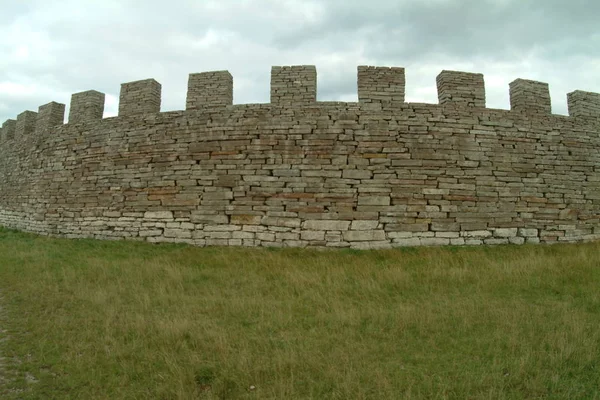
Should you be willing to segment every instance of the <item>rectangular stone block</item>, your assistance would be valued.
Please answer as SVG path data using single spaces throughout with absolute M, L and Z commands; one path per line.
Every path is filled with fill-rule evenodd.
M 462 237 L 470 238 L 474 238 L 478 239 L 487 238 L 492 236 L 492 232 L 491 232 L 487 230 L 479 230 L 475 231 L 462 231 L 461 234 Z
M 517 228 L 496 228 L 494 231 L 494 235 L 495 237 L 506 238 L 516 237 L 517 235 Z
M 201 224 L 225 224 L 229 223 L 229 216 L 215 213 L 208 213 L 204 211 L 192 211 L 190 215 L 190 219 L 192 223 Z
M 161 236 L 163 232 L 161 229 L 154 229 L 152 230 L 140 230 L 139 232 L 139 236 L 142 237 L 152 237 Z
M 538 229 L 524 228 L 519 228 L 518 231 L 518 236 L 525 237 L 538 237 Z
M 148 211 L 144 213 L 144 218 L 147 219 L 169 220 L 173 220 L 173 212 L 169 211 Z
M 301 240 L 316 241 L 323 241 L 325 238 L 325 231 L 308 231 L 306 230 L 301 232 Z
M 432 222 L 431 226 L 431 230 L 434 231 L 448 232 L 449 231 L 459 231 L 460 229 L 460 223 L 450 222 Z
M 261 222 L 262 217 L 259 215 L 232 215 L 230 218 L 230 222 L 231 224 L 240 225 L 259 225 Z
M 163 235 L 167 238 L 189 239 L 192 238 L 192 231 L 180 229 L 165 229 Z
M 391 202 L 391 198 L 388 196 L 377 196 L 359 195 L 358 198 L 358 205 L 375 206 L 389 206 Z
M 290 228 L 299 228 L 301 224 L 301 220 L 298 218 L 293 218 L 271 217 L 264 217 L 260 220 L 262 225 L 270 226 L 274 226 Z
M 381 241 L 386 240 L 386 236 L 384 230 L 374 230 L 370 231 L 347 231 L 343 232 L 343 239 L 348 242 L 361 241 Z
M 380 221 L 376 220 L 354 220 L 351 224 L 351 230 L 357 230 L 361 231 L 372 230 L 376 229 Z
M 372 171 L 366 170 L 344 170 L 342 176 L 343 178 L 350 179 L 371 179 L 373 175 Z
M 308 220 L 303 223 L 303 229 L 307 230 L 322 231 L 347 231 L 350 225 L 350 221 L 330 220 Z

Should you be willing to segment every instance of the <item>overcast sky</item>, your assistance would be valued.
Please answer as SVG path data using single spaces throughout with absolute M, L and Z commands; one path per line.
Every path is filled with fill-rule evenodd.
M 234 103 L 269 102 L 270 66 L 276 65 L 314 64 L 318 73 L 318 100 L 356 101 L 356 69 L 358 65 L 401 66 L 406 68 L 407 101 L 438 103 L 434 77 L 443 69 L 484 73 L 488 107 L 509 109 L 508 84 L 517 77 L 549 82 L 554 113 L 567 114 L 566 93 L 578 89 L 600 93 L 600 0 L 239 0 L 0 0 L 0 54 L 0 123 L 25 110 L 37 111 L 38 106 L 54 100 L 69 105 L 71 93 L 92 89 L 106 93 L 105 117 L 116 115 L 120 83 L 153 77 L 163 85 L 162 111 L 184 109 L 188 73 L 228 69 L 234 77 Z

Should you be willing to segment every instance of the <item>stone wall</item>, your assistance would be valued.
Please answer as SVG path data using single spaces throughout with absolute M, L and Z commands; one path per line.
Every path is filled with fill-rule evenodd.
M 404 103 L 404 68 L 358 67 L 359 103 L 316 102 L 316 69 L 310 66 L 272 68 L 271 104 L 231 105 L 233 83 L 227 71 L 190 75 L 186 111 L 160 112 L 161 85 L 151 79 L 122 85 L 118 117 L 101 119 L 105 95 L 94 90 L 73 95 L 68 123 L 64 125 L 64 106 L 54 102 L 40 107 L 38 113 L 27 111 L 4 123 L 0 132 L 0 225 L 55 236 L 142 240 L 210 245 L 381 248 L 396 246 L 571 242 L 600 239 L 600 95 L 577 90 L 568 95 L 570 116 L 551 115 L 547 84 L 519 79 L 509 86 L 512 110 L 486 109 L 483 75 L 443 70 L 437 80 L 440 104 Z

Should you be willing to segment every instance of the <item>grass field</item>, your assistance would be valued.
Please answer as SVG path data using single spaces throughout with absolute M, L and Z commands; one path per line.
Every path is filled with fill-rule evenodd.
M 401 249 L 380 251 L 328 251 L 289 249 L 201 248 L 128 242 L 70 241 L 0 230 L 0 299 L 5 315 L 0 320 L 0 354 L 4 356 L 4 384 L 0 378 L 0 398 L 13 399 L 530 399 L 600 399 L 600 243 L 571 245 Z

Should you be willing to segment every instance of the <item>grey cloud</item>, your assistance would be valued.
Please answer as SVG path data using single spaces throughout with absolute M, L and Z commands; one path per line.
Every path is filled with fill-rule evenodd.
M 239 102 L 267 102 L 269 98 L 269 73 L 271 65 L 316 64 L 319 74 L 319 100 L 349 99 L 356 96 L 356 66 L 362 64 L 403 66 L 407 68 L 407 100 L 435 102 L 435 75 L 442 69 L 460 69 L 486 73 L 488 77 L 488 105 L 508 108 L 508 82 L 518 77 L 548 81 L 551 86 L 555 112 L 566 113 L 565 93 L 575 89 L 600 91 L 600 42 L 595 19 L 600 13 L 600 3 L 593 1 L 572 1 L 548 0 L 542 3 L 511 0 L 464 0 L 391 1 L 335 0 L 158 1 L 115 0 L 95 1 L 66 0 L 60 3 L 35 0 L 17 2 L 1 0 L 5 24 L 0 29 L 0 50 L 5 55 L 0 62 L 0 121 L 53 100 L 68 104 L 70 93 L 90 89 L 103 91 L 113 99 L 106 107 L 107 114 L 115 114 L 119 83 L 152 77 L 163 84 L 163 110 L 183 109 L 188 72 L 229 69 L 234 77 L 234 101 Z M 35 88 L 26 92 L 1 89 L 20 85 Z

